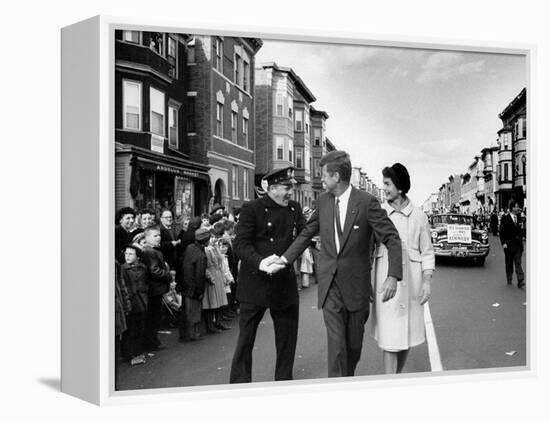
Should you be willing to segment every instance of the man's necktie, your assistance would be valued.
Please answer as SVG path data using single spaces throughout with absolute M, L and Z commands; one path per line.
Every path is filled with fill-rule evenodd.
M 339 198 L 336 198 L 335 207 L 335 214 L 338 237 L 341 244 L 342 235 L 343 235 L 341 224 L 339 202 L 340 204 Z

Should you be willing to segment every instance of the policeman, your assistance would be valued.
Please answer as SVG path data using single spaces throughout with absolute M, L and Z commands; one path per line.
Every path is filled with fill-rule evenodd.
M 296 183 L 293 166 L 275 170 L 265 175 L 261 184 L 267 192 L 264 196 L 251 202 L 242 208 L 234 242 L 235 253 L 241 260 L 237 298 L 240 304 L 239 336 L 232 363 L 229 383 L 238 383 L 251 382 L 252 354 L 257 328 L 265 312 L 269 308 L 275 332 L 276 354 L 275 380 L 291 380 L 297 340 L 299 306 L 296 277 L 291 265 L 269 275 L 269 263 L 273 255 L 280 256 L 290 245 L 306 223 L 299 204 L 290 199 Z

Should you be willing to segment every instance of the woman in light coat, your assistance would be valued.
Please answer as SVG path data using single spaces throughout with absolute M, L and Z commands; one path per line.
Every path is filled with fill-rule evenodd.
M 397 162 L 391 167 L 384 168 L 383 173 L 384 192 L 387 201 L 382 205 L 399 232 L 403 249 L 403 280 L 398 283 L 397 292 L 393 299 L 383 302 L 379 290 L 386 277 L 388 265 L 387 251 L 383 244 L 377 245 L 373 266 L 373 290 L 376 294 L 373 304 L 373 336 L 384 353 L 384 367 L 386 374 L 400 373 L 403 369 L 410 348 L 425 342 L 424 313 L 424 304 L 430 299 L 432 274 L 435 268 L 435 257 L 427 217 L 421 209 L 414 206 L 406 195 L 410 188 L 410 179 L 407 169 Z

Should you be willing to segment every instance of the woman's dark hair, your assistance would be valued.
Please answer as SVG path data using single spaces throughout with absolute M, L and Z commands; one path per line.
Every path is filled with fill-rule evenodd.
M 219 221 L 214 224 L 210 230 L 213 236 L 220 237 L 224 234 L 224 223 L 221 221 Z
M 197 230 L 201 225 L 202 224 L 202 220 L 201 217 L 195 216 L 191 218 L 190 219 L 188 225 L 188 232 L 193 232 Z
M 234 228 L 235 227 L 235 223 L 233 221 L 229 220 L 225 220 L 224 222 L 223 220 L 224 226 L 224 230 L 227 231 L 228 231 Z
M 386 178 L 390 178 L 395 186 L 401 193 L 403 197 L 409 192 L 411 185 L 410 180 L 410 176 L 406 167 L 399 163 L 396 163 L 390 167 L 385 167 L 382 171 L 382 175 Z
M 331 151 L 322 157 L 319 163 L 321 167 L 326 166 L 328 173 L 332 175 L 336 172 L 338 172 L 340 176 L 341 181 L 345 182 L 349 182 L 351 178 L 352 168 L 349 154 L 344 151 Z
M 149 208 L 145 208 L 139 211 L 140 216 L 141 215 L 148 214 L 155 216 L 155 211 Z
M 115 219 L 115 224 L 118 225 L 120 224 L 120 220 L 122 219 L 124 215 L 130 214 L 134 216 L 135 218 L 136 214 L 136 213 L 134 209 L 130 207 L 123 207 L 116 212 Z

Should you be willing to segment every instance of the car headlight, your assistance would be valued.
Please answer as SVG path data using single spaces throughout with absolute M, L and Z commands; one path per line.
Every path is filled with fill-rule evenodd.
M 431 236 L 433 240 L 436 240 L 438 237 L 438 233 L 434 231 L 435 232 L 432 232 Z

